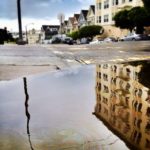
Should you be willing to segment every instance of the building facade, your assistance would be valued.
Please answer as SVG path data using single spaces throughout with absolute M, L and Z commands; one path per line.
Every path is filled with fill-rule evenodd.
M 94 5 L 90 5 L 87 16 L 87 24 L 90 25 L 94 25 L 95 23 L 95 6 Z
M 46 40 L 51 39 L 51 38 L 53 35 L 57 35 L 59 32 L 60 26 L 58 25 L 42 25 L 41 30 L 41 38 L 42 40 Z
M 32 29 L 33 30 L 29 30 L 27 34 L 27 38 L 28 44 L 36 44 L 40 42 L 41 32 L 42 31 L 38 30 Z
M 74 24 L 73 22 L 74 26 L 74 31 L 77 31 L 79 29 L 78 22 L 78 21 L 80 14 L 74 14 Z
M 127 34 L 129 32 L 126 30 L 122 30 L 118 28 L 117 29 L 114 25 L 113 17 L 118 11 L 122 10 L 127 7 L 131 8 L 137 6 L 143 6 L 142 0 L 96 0 L 95 17 L 95 24 L 100 25 L 102 25 L 104 27 L 106 36 L 121 37 Z
M 101 64 L 103 65 L 98 65 L 96 70 L 97 74 L 96 83 L 96 91 L 97 103 L 95 109 L 95 113 L 97 117 L 105 123 L 110 130 L 111 130 L 121 138 L 133 149 L 149 150 L 150 146 L 150 93 L 150 89 L 142 85 L 139 81 L 138 75 L 141 69 L 141 65 L 135 66 L 128 64 Z
M 88 25 L 87 20 L 87 18 L 88 10 L 81 10 L 78 21 L 78 25 L 80 29 L 81 28 L 87 25 Z
M 70 33 L 74 31 L 74 17 L 69 17 L 67 27 L 67 32 Z

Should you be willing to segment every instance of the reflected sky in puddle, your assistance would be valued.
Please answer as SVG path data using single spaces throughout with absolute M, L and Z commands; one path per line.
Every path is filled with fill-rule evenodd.
M 116 150 L 122 146 L 122 150 L 128 149 L 124 143 L 116 136 L 108 130 L 108 128 L 117 133 L 119 137 L 126 141 L 128 145 L 144 149 L 146 149 L 139 144 L 144 142 L 147 147 L 150 139 L 149 129 L 149 125 L 147 129 L 147 120 L 150 118 L 144 114 L 150 113 L 148 109 L 149 105 L 149 98 L 146 92 L 148 93 L 149 89 L 141 85 L 138 81 L 138 72 L 142 68 L 138 65 L 134 66 L 129 66 L 128 64 L 112 65 L 102 64 L 104 65 L 88 66 L 61 71 L 53 73 L 46 74 L 5 82 L 0 82 L 0 144 L 1 150 L 14 150 L 18 149 L 25 150 L 61 150 L 65 149 L 76 150 L 87 150 L 112 149 Z M 142 98 L 148 98 L 143 104 Z M 91 113 L 94 112 L 101 121 Z M 142 136 L 137 136 L 139 131 Z M 140 138 L 140 139 L 137 143 L 135 139 Z M 119 127 L 120 131 L 116 131 Z M 104 126 L 105 123 L 108 127 Z M 131 139 L 133 142 L 130 143 Z M 145 132 L 149 134 L 144 134 Z

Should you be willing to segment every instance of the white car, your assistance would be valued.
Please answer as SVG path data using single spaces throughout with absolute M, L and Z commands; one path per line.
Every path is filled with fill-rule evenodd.
M 141 40 L 141 38 L 140 34 L 138 34 L 132 33 L 128 35 L 123 37 L 124 38 L 119 39 L 122 41 L 132 41 Z
M 97 39 L 92 41 L 88 44 L 99 44 L 103 42 L 103 40 L 99 40 Z

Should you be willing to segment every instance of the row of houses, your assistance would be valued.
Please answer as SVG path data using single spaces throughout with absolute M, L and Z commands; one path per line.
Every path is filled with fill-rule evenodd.
M 75 31 L 84 26 L 91 25 L 99 25 L 103 26 L 105 33 L 104 31 L 104 36 L 121 37 L 127 34 L 129 31 L 120 29 L 115 27 L 115 23 L 113 19 L 114 16 L 117 12 L 126 8 L 130 8 L 138 6 L 143 6 L 143 4 L 142 0 L 95 0 L 95 5 L 90 5 L 88 9 L 86 10 L 81 10 L 80 13 L 76 14 L 75 14 L 71 17 L 68 18 L 68 20 L 65 20 L 61 27 L 62 34 L 63 33 L 69 33 Z
M 38 38 L 39 38 L 40 41 L 43 41 L 49 39 L 54 35 L 58 34 L 59 33 L 63 34 L 67 34 L 77 30 L 85 26 L 92 25 L 100 25 L 104 28 L 104 32 L 102 36 L 107 37 L 116 37 L 114 38 L 122 37 L 125 35 L 127 35 L 129 31 L 127 30 L 125 30 L 115 27 L 115 23 L 113 19 L 113 16 L 119 11 L 126 8 L 131 8 L 137 6 L 143 6 L 143 4 L 142 0 L 95 0 L 95 4 L 94 5 L 90 5 L 88 9 L 86 10 L 82 10 L 78 13 L 73 14 L 73 15 L 66 20 L 60 25 L 43 25 L 41 28 L 41 32 Z M 32 37 L 32 34 L 27 35 Z M 37 37 L 36 40 L 37 42 Z

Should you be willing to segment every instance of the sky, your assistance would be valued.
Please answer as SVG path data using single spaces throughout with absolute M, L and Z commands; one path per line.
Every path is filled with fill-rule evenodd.
M 89 6 L 94 4 L 95 2 L 95 0 L 21 0 L 22 18 L 22 27 L 24 31 L 26 25 L 29 30 L 31 28 L 40 29 L 42 25 L 46 24 L 49 25 L 59 25 L 58 14 L 62 13 L 65 15 L 65 19 L 67 20 L 69 16 L 70 17 L 74 15 L 74 13 L 80 13 L 80 10 L 83 9 L 89 9 Z M 0 0 L 0 28 L 4 28 L 5 26 L 7 27 L 9 31 L 18 31 L 17 11 L 17 0 Z

